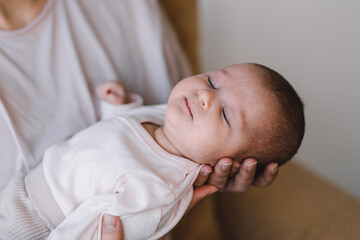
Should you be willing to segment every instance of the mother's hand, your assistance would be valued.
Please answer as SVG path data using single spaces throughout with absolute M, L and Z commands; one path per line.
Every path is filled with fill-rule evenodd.
M 274 162 L 267 164 L 263 171 L 259 173 L 255 178 L 256 169 L 257 165 L 257 161 L 251 158 L 244 160 L 241 164 L 237 162 L 233 162 L 230 158 L 222 158 L 216 165 L 214 169 L 214 173 L 209 176 L 207 183 L 214 185 L 223 190 L 227 191 L 240 192 L 244 192 L 248 190 L 251 185 L 262 187 L 267 187 L 273 182 L 276 177 L 278 173 L 278 165 Z
M 220 190 L 237 192 L 244 192 L 248 190 L 251 185 L 259 187 L 268 187 L 274 180 L 278 173 L 278 165 L 274 162 L 268 163 L 265 167 L 262 172 L 258 173 L 255 179 L 256 167 L 257 163 L 255 159 L 250 158 L 245 160 L 241 163 L 235 162 L 229 158 L 223 158 L 218 161 L 213 170 L 208 164 L 203 166 L 194 184 L 194 193 L 192 201 L 189 208 L 193 207 L 195 204 L 208 195 L 213 193 L 220 189 Z

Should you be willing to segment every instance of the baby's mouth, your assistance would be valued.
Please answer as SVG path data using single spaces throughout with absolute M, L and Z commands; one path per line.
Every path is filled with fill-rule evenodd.
M 185 103 L 187 108 L 189 112 L 191 117 L 193 118 L 192 112 L 190 106 L 186 97 L 185 98 Z

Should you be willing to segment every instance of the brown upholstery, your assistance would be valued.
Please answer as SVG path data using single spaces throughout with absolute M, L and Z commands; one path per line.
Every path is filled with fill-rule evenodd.
M 173 240 L 216 240 L 220 239 L 233 240 L 239 239 L 244 240 L 257 240 L 261 239 L 272 240 L 351 240 L 360 239 L 360 204 L 359 200 L 347 194 L 293 162 L 289 162 L 285 166 L 281 167 L 279 176 L 273 184 L 266 189 L 253 188 L 247 193 L 222 193 L 209 197 L 196 206 L 178 225 L 172 232 Z M 193 65 L 197 72 L 200 68 L 197 51 L 198 41 L 197 35 L 196 0 L 161 0 L 166 10 Z
M 180 41 L 187 55 L 195 73 L 200 73 L 200 68 L 198 56 L 198 40 L 197 7 L 197 1 L 193 0 L 162 0 L 160 1 L 165 9 L 169 19 L 172 24 L 176 30 Z
M 266 189 L 251 188 L 249 192 L 241 194 L 227 193 L 223 193 L 218 196 L 218 205 L 219 217 L 222 223 L 227 226 L 225 233 L 225 239 L 234 240 L 238 239 L 255 240 L 261 239 L 278 240 L 351 240 L 360 239 L 360 202 L 356 199 L 330 184 L 294 162 L 290 162 L 280 168 L 280 174 L 274 183 Z

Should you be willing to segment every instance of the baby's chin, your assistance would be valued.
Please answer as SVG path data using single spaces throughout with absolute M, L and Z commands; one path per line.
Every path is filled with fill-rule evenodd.
M 185 157 L 188 159 L 199 164 L 204 164 L 208 165 L 215 166 L 219 159 L 210 158 L 207 156 L 203 156 L 195 155 L 197 156 Z

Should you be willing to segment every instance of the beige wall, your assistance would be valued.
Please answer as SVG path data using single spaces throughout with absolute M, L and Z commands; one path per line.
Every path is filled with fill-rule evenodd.
M 289 80 L 303 99 L 305 104 L 307 125 L 304 141 L 295 161 L 300 163 L 360 198 L 360 13 L 360 2 L 355 0 L 340 1 L 330 0 L 298 0 L 290 1 L 284 0 L 266 1 L 232 0 L 199 0 L 201 43 L 201 58 L 205 71 L 234 63 L 248 61 L 261 63 L 277 70 Z

